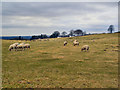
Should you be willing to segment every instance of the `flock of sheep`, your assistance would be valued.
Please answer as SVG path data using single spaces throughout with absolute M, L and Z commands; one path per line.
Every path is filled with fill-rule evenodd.
M 28 44 L 22 43 L 15 43 L 10 45 L 8 50 L 10 51 L 13 50 L 17 51 L 18 50 L 25 50 L 27 47 L 27 49 L 30 48 L 30 44 L 26 43 Z
M 89 49 L 89 45 L 84 45 L 81 49 L 81 51 L 88 51 Z M 78 45 L 79 47 L 79 42 L 76 40 L 74 40 L 73 43 L 74 46 Z M 64 46 L 66 46 L 68 42 L 66 41 L 64 41 Z
M 30 44 L 26 43 L 27 44 L 23 43 L 14 43 L 10 45 L 8 50 L 10 51 L 13 50 L 17 51 L 20 50 L 25 50 L 27 48 L 28 49 L 29 48 L 30 50 Z M 89 49 L 89 45 L 84 45 L 81 49 L 81 51 L 88 51 Z M 76 40 L 74 40 L 73 43 L 74 46 L 78 45 L 79 47 L 79 42 Z M 65 46 L 69 43 L 67 41 L 64 41 L 64 46 Z

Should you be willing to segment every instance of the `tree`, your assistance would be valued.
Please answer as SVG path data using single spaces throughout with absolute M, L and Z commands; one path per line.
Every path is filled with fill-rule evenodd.
M 72 36 L 73 36 L 74 32 L 74 30 L 70 30 L 70 31 L 69 35 Z
M 47 38 L 49 37 L 45 34 L 41 34 L 40 38 L 43 39 L 43 38 Z
M 21 38 L 23 37 L 19 36 L 19 40 L 23 39 Z
M 60 34 L 60 32 L 59 31 L 55 31 L 50 37 L 51 38 L 55 38 L 59 36 Z
M 33 35 L 31 39 L 31 40 L 36 39 L 38 39 L 40 37 Z
M 64 36 L 68 33 L 64 31 L 60 34 L 62 34 Z
M 74 31 L 75 34 L 80 35 L 80 34 L 83 35 L 83 31 L 79 29 L 78 29 Z
M 108 29 L 108 30 L 111 34 L 114 30 L 114 25 L 110 25 Z

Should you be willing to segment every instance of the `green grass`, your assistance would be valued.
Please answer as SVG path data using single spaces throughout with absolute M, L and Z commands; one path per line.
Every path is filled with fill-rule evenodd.
M 118 51 L 114 51 L 114 50 L 118 50 L 118 35 L 117 33 L 115 34 L 106 34 L 94 35 L 78 37 L 60 38 L 51 39 L 48 41 L 24 41 L 6 40 L 2 40 L 2 71 L 3 69 L 2 83 L 4 88 L 60 88 L 58 87 L 67 88 L 117 88 L 118 86 Z M 31 47 L 32 48 L 24 51 L 8 51 L 8 48 L 10 44 L 14 43 L 15 42 L 25 42 L 30 43 Z M 87 52 L 81 52 L 81 47 L 86 44 L 90 46 L 90 50 Z M 80 42 L 80 46 L 73 46 L 72 42 L 74 40 L 76 39 Z M 63 47 L 63 43 L 66 39 L 68 41 L 68 45 Z

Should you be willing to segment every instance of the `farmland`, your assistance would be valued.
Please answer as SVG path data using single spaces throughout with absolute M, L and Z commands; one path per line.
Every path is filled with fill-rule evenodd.
M 59 87 L 66 88 L 117 88 L 118 86 L 118 37 L 118 33 L 113 33 L 115 34 L 106 34 L 92 35 L 75 37 L 57 38 L 52 38 L 47 41 L 41 40 L 43 41 L 28 41 L 8 40 L 2 40 L 2 83 L 3 81 L 2 86 L 5 88 L 61 88 Z M 30 43 L 31 47 L 30 49 L 23 51 L 8 51 L 8 48 L 10 44 L 14 43 L 16 42 L 21 42 Z M 90 50 L 86 52 L 81 52 L 81 47 L 84 45 L 88 45 L 90 46 Z M 75 39 L 79 41 L 79 46 L 73 46 L 73 42 Z M 65 46 L 63 46 L 63 42 L 66 40 L 69 43 Z

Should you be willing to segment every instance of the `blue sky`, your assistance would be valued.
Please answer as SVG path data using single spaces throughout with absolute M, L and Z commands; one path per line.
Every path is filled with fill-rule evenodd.
M 87 32 L 88 33 L 99 33 L 106 32 L 110 24 L 114 25 L 117 32 L 118 28 L 118 3 L 116 2 L 2 2 L 2 35 L 33 35 L 46 34 L 50 35 L 51 34 L 55 31 L 57 31 L 61 32 L 66 31 L 68 34 L 70 30 L 80 29 Z

